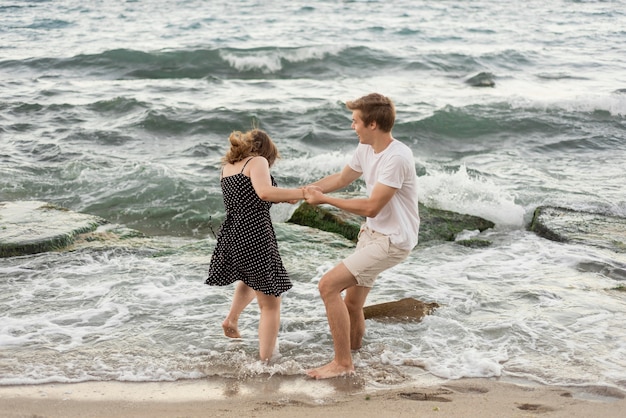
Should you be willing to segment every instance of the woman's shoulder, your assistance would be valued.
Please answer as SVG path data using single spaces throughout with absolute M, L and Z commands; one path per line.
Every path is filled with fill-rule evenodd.
M 254 156 L 249 158 L 246 163 L 242 170 L 242 171 L 246 176 L 251 177 L 255 172 L 257 176 L 258 175 L 265 172 L 269 173 L 269 162 L 265 157 L 261 156 Z
M 265 168 L 269 169 L 269 163 L 267 159 L 265 157 L 261 156 L 252 156 L 246 164 L 246 166 L 257 168 Z
M 250 160 L 251 164 L 253 161 L 255 164 L 259 164 L 262 163 L 268 165 L 269 165 L 268 159 L 263 156 L 259 155 L 253 155 L 255 156 L 251 156 Z

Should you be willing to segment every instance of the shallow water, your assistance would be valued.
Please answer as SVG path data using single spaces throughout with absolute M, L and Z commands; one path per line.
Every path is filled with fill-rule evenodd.
M 282 256 L 296 286 L 284 296 L 278 358 L 269 366 L 256 362 L 257 307 L 253 304 L 241 319 L 242 341 L 224 339 L 220 324 L 228 308 L 233 287 L 209 288 L 203 284 L 216 232 L 224 215 L 218 181 L 219 163 L 229 132 L 257 124 L 275 138 L 283 156 L 272 172 L 282 186 L 299 186 L 342 168 L 357 143 L 344 102 L 375 90 L 394 98 L 399 112 L 393 135 L 413 148 L 420 184 L 420 201 L 430 206 L 481 216 L 495 222 L 497 227 L 480 235 L 494 243 L 489 248 L 471 249 L 451 243 L 418 246 L 406 262 L 383 274 L 367 301 L 374 304 L 410 296 L 442 307 L 419 324 L 369 321 L 364 347 L 355 357 L 359 375 L 374 384 L 397 384 L 425 374 L 440 378 L 483 377 L 518 377 L 548 384 L 626 386 L 625 295 L 612 289 L 624 283 L 625 254 L 544 240 L 525 229 L 536 206 L 548 204 L 626 216 L 626 193 L 624 187 L 626 80 L 623 70 L 624 2 L 566 1 L 513 4 L 492 1 L 404 2 L 287 2 L 120 1 L 86 2 L 64 1 L 10 2 L 0 7 L 0 122 L 0 201 L 43 200 L 110 220 L 153 236 L 132 246 L 97 247 L 0 260 L 0 384 L 86 381 L 90 380 L 157 381 L 218 376 L 243 379 L 264 374 L 296 375 L 329 359 L 333 350 L 316 284 L 323 273 L 351 251 L 351 243 L 336 236 L 285 223 L 294 207 L 275 204 L 273 213 Z M 481 72 L 494 74 L 495 88 L 474 88 L 464 81 Z

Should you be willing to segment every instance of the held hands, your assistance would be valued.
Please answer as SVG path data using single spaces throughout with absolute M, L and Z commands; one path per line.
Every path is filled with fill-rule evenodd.
M 307 186 L 303 188 L 303 192 L 306 202 L 312 205 L 317 205 L 323 203 L 323 199 L 324 195 L 320 187 L 314 186 Z
M 302 193 L 302 199 L 308 203 L 312 205 L 317 205 L 321 203 L 324 195 L 320 187 L 314 186 L 305 186 L 301 187 Z M 289 200 L 288 203 L 293 204 L 297 203 L 300 200 Z

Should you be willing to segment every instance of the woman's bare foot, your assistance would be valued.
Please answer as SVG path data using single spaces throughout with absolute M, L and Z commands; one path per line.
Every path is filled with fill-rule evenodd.
M 236 323 L 231 323 L 230 321 L 226 320 L 225 320 L 222 325 L 224 331 L 224 335 L 227 337 L 232 338 L 241 338 L 240 334 L 238 330 L 237 325 Z
M 339 366 L 333 359 L 333 361 L 325 365 L 318 368 L 307 370 L 306 373 L 308 376 L 314 378 L 318 380 L 344 376 L 351 375 L 355 373 L 354 366 Z

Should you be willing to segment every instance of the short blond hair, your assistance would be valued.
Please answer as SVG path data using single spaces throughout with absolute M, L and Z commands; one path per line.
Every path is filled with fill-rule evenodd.
M 391 99 L 381 94 L 376 93 L 372 93 L 353 101 L 349 101 L 345 104 L 348 109 L 353 111 L 358 110 L 361 114 L 361 118 L 366 126 L 373 122 L 376 122 L 378 128 L 384 132 L 391 132 L 394 125 L 396 116 L 395 105 Z

